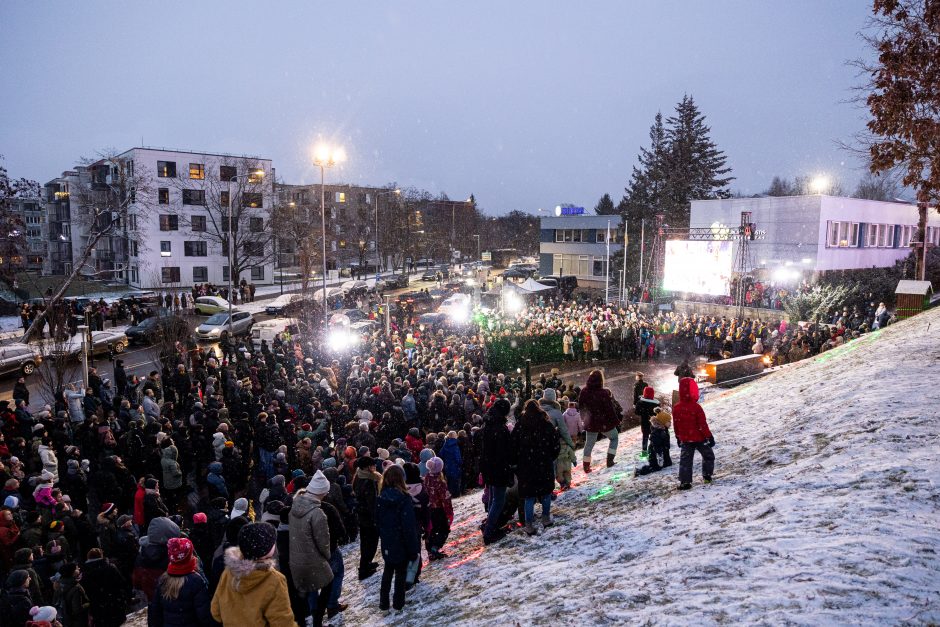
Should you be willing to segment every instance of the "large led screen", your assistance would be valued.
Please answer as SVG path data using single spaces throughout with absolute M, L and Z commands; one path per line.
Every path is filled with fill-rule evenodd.
M 732 241 L 702 241 L 666 240 L 665 247 L 664 289 L 669 291 L 716 295 L 728 295 L 732 268 Z

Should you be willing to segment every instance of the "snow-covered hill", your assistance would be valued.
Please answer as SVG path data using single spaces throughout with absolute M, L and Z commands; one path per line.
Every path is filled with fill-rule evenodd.
M 677 492 L 676 466 L 656 475 L 633 479 L 633 456 L 638 450 L 636 433 L 626 434 L 617 466 L 588 476 L 576 472 L 577 488 L 561 495 L 554 505 L 559 524 L 533 539 L 516 532 L 497 545 L 484 548 L 477 527 L 483 515 L 479 492 L 458 500 L 449 560 L 429 564 L 402 614 L 378 612 L 379 574 L 361 584 L 355 579 L 356 550 L 348 551 L 344 598 L 351 606 L 333 625 L 732 624 L 920 624 L 940 621 L 940 310 L 933 310 L 816 358 L 798 363 L 751 384 L 709 396 L 705 409 L 717 440 L 715 484 L 704 487 L 697 472 L 693 491 Z M 599 463 L 605 447 L 597 447 L 594 458 Z

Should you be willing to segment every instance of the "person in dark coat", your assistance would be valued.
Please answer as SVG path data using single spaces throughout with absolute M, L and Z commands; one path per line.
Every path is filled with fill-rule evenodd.
M 127 601 L 130 591 L 129 586 L 116 567 L 105 559 L 100 549 L 92 549 L 87 553 L 88 558 L 83 567 L 82 583 L 90 602 L 90 614 L 95 627 L 118 627 L 126 622 L 127 608 Z
M 380 610 L 388 610 L 391 586 L 394 577 L 394 594 L 392 600 L 392 607 L 397 610 L 402 610 L 405 602 L 405 581 L 408 564 L 418 559 L 420 544 L 416 533 L 417 525 L 412 500 L 406 485 L 404 469 L 397 465 L 392 465 L 386 471 L 383 477 L 383 489 L 377 500 L 376 518 L 380 535 L 383 559 L 385 563 L 380 590 Z
M 687 355 L 675 370 L 673 374 L 680 379 L 685 378 L 693 378 L 693 372 L 691 367 L 689 363 L 689 358 Z
M 642 449 L 644 456 L 647 452 L 651 428 L 650 420 L 660 403 L 655 398 L 655 393 L 653 387 L 647 386 L 644 390 L 642 396 L 636 404 L 634 409 L 641 419 Z
M 160 577 L 154 597 L 148 608 L 148 627 L 212 627 L 218 625 L 211 615 L 211 598 L 208 591 L 208 584 L 204 576 L 197 571 L 197 561 L 192 543 L 187 538 L 174 538 L 168 541 L 167 548 L 169 561 L 166 573 Z
M 0 608 L 4 621 L 4 625 L 8 624 L 17 626 L 24 625 L 31 619 L 30 610 L 34 604 L 29 592 L 30 582 L 30 574 L 24 570 L 14 570 L 8 576 L 6 582 L 6 589 L 0 598 Z
M 381 476 L 374 470 L 375 462 L 371 457 L 363 457 L 356 460 L 356 472 L 352 487 L 356 498 L 360 540 L 360 558 L 358 576 L 361 581 L 369 577 L 377 571 L 378 564 L 372 561 L 378 545 L 379 535 L 375 517 L 376 500 L 378 493 L 378 486 Z
M 515 450 L 511 442 L 511 435 L 506 425 L 507 417 L 511 408 L 509 401 L 505 399 L 499 399 L 493 405 L 484 418 L 484 426 L 482 430 L 480 468 L 484 483 L 489 492 L 490 499 L 483 535 L 486 545 L 502 538 L 506 533 L 496 526 L 506 499 L 506 491 L 513 483 L 515 459 Z
M 458 497 L 462 492 L 461 477 L 464 460 L 459 445 L 457 433 L 451 430 L 447 435 L 444 443 L 438 455 L 444 462 L 444 472 L 452 498 Z
M 540 501 L 542 510 L 542 525 L 549 528 L 553 523 L 550 513 L 551 498 L 555 483 L 555 477 L 553 464 L 560 451 L 560 435 L 544 410 L 539 406 L 538 401 L 532 399 L 527 401 L 522 413 L 511 435 L 511 441 L 517 456 L 516 475 L 518 479 L 520 498 L 524 499 L 525 523 L 525 531 L 530 535 L 536 535 L 537 531 L 534 525 L 534 507 L 536 499 Z
M 679 380 L 679 402 L 674 406 L 672 416 L 675 435 L 681 451 L 679 473 L 680 489 L 691 489 L 693 457 L 696 450 L 701 454 L 703 480 L 707 483 L 711 482 L 714 467 L 715 457 L 712 447 L 716 444 L 707 423 L 704 411 L 698 401 L 699 391 L 695 379 L 686 378 Z
M 581 390 L 578 400 L 578 407 L 582 417 L 586 434 L 583 455 L 583 468 L 586 473 L 591 472 L 591 453 L 600 433 L 604 434 L 609 440 L 607 455 L 607 467 L 613 466 L 617 448 L 619 434 L 617 429 L 622 417 L 619 412 L 610 390 L 604 387 L 604 380 L 603 373 L 599 370 L 594 370 L 589 374 L 585 387 Z M 637 373 L 637 387 L 642 381 L 642 373 Z M 636 395 L 636 385 L 634 391 Z

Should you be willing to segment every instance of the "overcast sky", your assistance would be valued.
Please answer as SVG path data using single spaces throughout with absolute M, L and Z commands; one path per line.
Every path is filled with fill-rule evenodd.
M 737 177 L 731 188 L 749 194 L 765 189 L 773 175 L 833 174 L 851 190 L 860 175 L 859 165 L 836 144 L 864 126 L 864 111 L 846 102 L 857 79 L 845 62 L 866 52 L 857 35 L 869 13 L 871 3 L 862 0 L 657 2 L 287 2 L 196 1 L 182 2 L 44 2 L 4 0 L 0 4 L 0 60 L 5 71 L 0 106 L 0 151 L 11 174 L 48 181 L 83 157 L 106 147 L 124 149 L 139 145 L 258 155 L 273 159 L 279 178 L 292 183 L 318 181 L 311 162 L 312 146 L 321 138 L 342 144 L 349 158 L 343 167 L 327 174 L 331 181 L 378 185 L 394 181 L 461 199 L 473 193 L 485 211 L 535 210 L 566 202 L 592 207 L 605 191 L 618 201 L 656 111 L 668 113 L 685 92 L 694 95 Z

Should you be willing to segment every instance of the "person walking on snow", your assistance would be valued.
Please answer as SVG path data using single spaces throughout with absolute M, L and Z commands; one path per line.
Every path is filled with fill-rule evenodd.
M 642 397 L 637 402 L 634 409 L 641 419 L 642 445 L 642 450 L 644 456 L 647 452 L 651 428 L 650 420 L 660 404 L 655 398 L 655 393 L 652 387 L 648 386 L 643 389 Z
M 693 460 L 695 451 L 699 452 L 702 458 L 702 472 L 704 483 L 711 483 L 715 458 L 712 448 L 716 443 L 707 423 L 704 411 L 698 402 L 699 392 L 696 382 L 691 378 L 684 378 L 679 381 L 679 401 L 673 408 L 673 422 L 677 443 L 681 450 L 679 474 L 680 490 L 691 489 Z
M 608 438 L 607 467 L 614 466 L 619 434 L 617 429 L 622 417 L 619 412 L 610 390 L 604 387 L 604 380 L 603 373 L 599 370 L 594 370 L 589 374 L 585 387 L 580 392 L 578 403 L 586 433 L 585 444 L 583 454 L 583 468 L 586 473 L 591 472 L 591 453 L 600 433 L 602 433 Z

